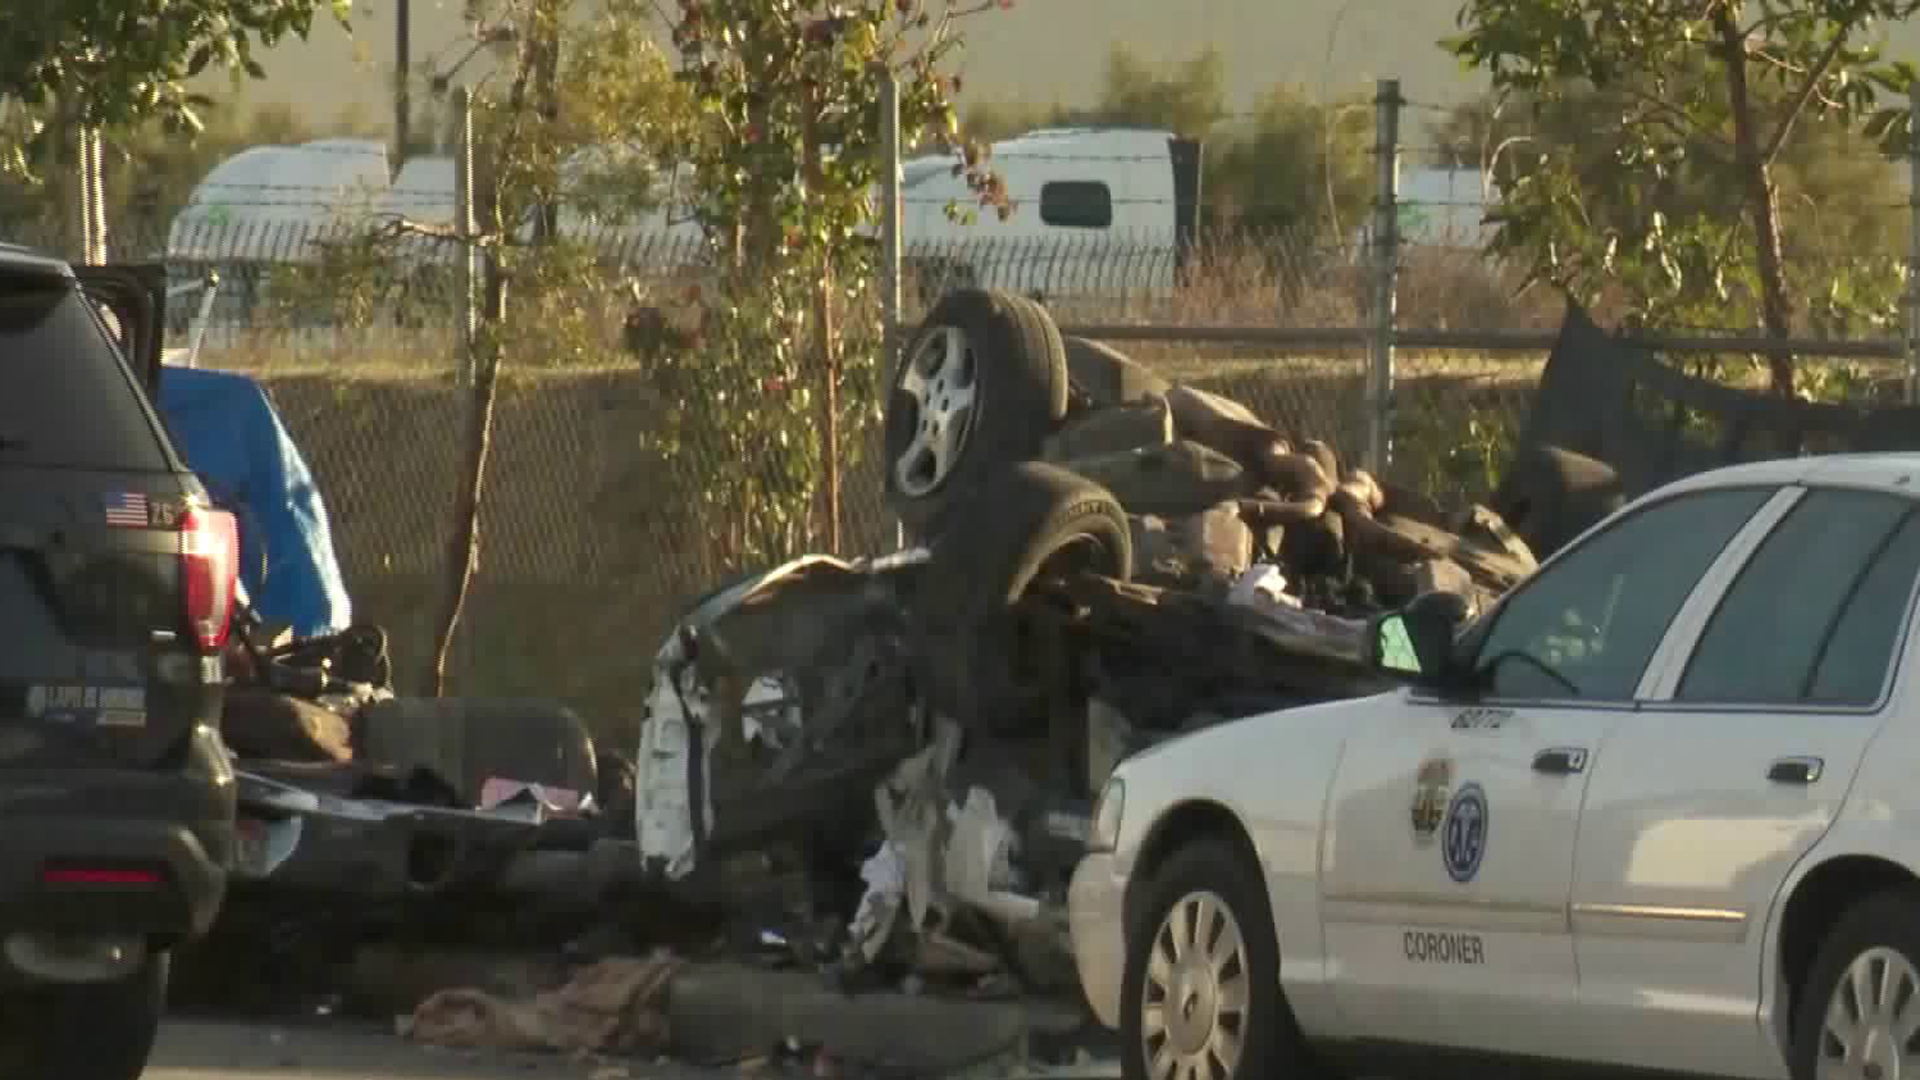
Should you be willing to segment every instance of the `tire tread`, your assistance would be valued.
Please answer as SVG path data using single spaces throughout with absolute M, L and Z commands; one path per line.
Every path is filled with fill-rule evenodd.
M 908 343 L 888 392 L 884 490 L 888 506 L 912 534 L 924 540 L 938 535 L 953 506 L 967 498 L 976 487 L 1012 463 L 1038 457 L 1044 440 L 1066 414 L 1069 390 L 1064 344 L 1056 324 L 1041 306 L 1026 297 L 998 290 L 971 288 L 950 292 L 937 303 Z M 978 381 L 984 385 L 986 400 L 973 422 L 966 449 L 949 476 L 925 496 L 911 497 L 899 489 L 893 465 L 904 448 L 907 437 L 902 431 L 903 394 L 896 388 L 904 364 L 927 335 L 949 325 L 963 328 L 975 344 Z

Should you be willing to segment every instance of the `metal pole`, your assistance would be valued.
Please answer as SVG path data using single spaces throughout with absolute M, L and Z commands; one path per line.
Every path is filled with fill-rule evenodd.
M 93 260 L 95 227 L 91 175 L 91 128 L 85 124 L 83 111 L 74 104 L 65 109 L 65 118 L 74 136 L 75 189 L 73 193 L 77 197 L 72 205 L 76 212 L 79 231 L 76 258 L 84 266 Z
M 1905 402 L 1910 405 L 1920 403 L 1920 79 L 1910 84 L 1909 161 L 1911 191 L 1909 196 L 1910 230 L 1906 288 Z
M 901 161 L 899 85 L 889 65 L 877 64 L 881 91 L 880 112 L 882 159 L 882 250 L 881 283 L 883 371 L 883 394 L 890 394 L 901 347 L 903 238 L 902 171 Z M 905 548 L 904 525 L 896 520 L 896 547 Z
M 405 161 L 410 137 L 410 0 L 395 0 L 396 28 L 395 34 L 394 117 L 395 146 L 391 165 L 393 177 L 397 176 Z
M 557 78 L 561 47 L 560 14 L 557 4 L 543 7 L 535 29 L 542 36 L 536 53 L 536 92 L 540 102 L 539 111 L 544 121 L 550 125 L 557 121 L 560 107 L 557 88 Z M 540 205 L 535 227 L 536 242 L 545 245 L 553 242 L 557 238 L 559 205 L 550 199 Z
M 1372 336 L 1367 383 L 1369 414 L 1368 468 L 1376 474 L 1384 473 L 1391 462 L 1394 380 L 1394 338 L 1396 322 L 1396 284 L 1398 265 L 1398 204 L 1400 89 L 1398 79 L 1380 79 L 1376 88 L 1376 156 L 1378 175 L 1373 232 L 1375 283 L 1372 310 Z
M 455 376 L 470 385 L 476 373 L 475 366 L 478 313 L 477 289 L 478 271 L 477 265 L 478 253 L 473 241 L 475 222 L 473 171 L 473 119 L 470 89 L 464 86 L 453 88 L 452 97 L 456 127 L 455 166 L 455 227 L 458 240 L 459 328 Z
M 89 261 L 97 266 L 108 262 L 108 232 L 104 194 L 104 161 L 102 132 L 98 126 L 91 126 L 87 128 L 89 149 L 88 170 L 88 198 L 91 209 L 93 236 L 93 247 L 89 255 Z
M 214 302 L 219 288 L 220 280 L 217 271 L 209 270 L 205 275 L 201 289 L 201 299 L 191 330 L 190 342 L 185 367 L 196 367 L 198 354 L 202 346 L 209 323 Z

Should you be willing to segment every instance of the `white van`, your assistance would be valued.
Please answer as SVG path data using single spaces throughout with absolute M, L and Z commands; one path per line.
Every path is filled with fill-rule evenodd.
M 1015 212 L 1003 222 L 993 210 L 980 208 L 949 153 L 903 163 L 903 231 L 911 270 L 920 276 L 922 293 L 962 284 L 976 284 L 1053 297 L 1171 288 L 1193 244 L 1199 212 L 1201 143 L 1163 130 L 1123 127 L 1046 128 L 992 144 L 989 165 L 1004 183 Z M 974 209 L 972 221 L 954 221 L 945 211 L 952 204 Z
M 1163 130 L 1115 127 L 1044 129 L 992 144 L 989 163 L 1005 184 L 1016 209 L 1006 221 L 978 205 L 963 176 L 954 174 L 958 156 L 945 152 L 910 159 L 901 164 L 903 232 L 910 280 L 926 300 L 946 289 L 974 283 L 1052 297 L 1171 288 L 1194 242 L 1198 222 L 1201 144 Z M 561 209 L 561 231 L 618 240 L 634 255 L 647 249 L 686 255 L 702 234 L 686 198 L 692 171 L 682 167 L 662 181 L 660 207 L 618 225 L 600 222 L 573 208 Z M 953 221 L 946 208 L 975 209 L 972 221 Z M 860 231 L 877 237 L 877 222 Z M 575 155 L 584 166 L 588 151 Z

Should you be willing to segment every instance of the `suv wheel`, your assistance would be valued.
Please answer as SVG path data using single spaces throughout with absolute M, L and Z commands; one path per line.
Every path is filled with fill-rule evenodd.
M 1915 1030 L 1920 1030 L 1920 890 L 1907 888 L 1868 897 L 1849 908 L 1823 942 L 1807 978 L 1796 992 L 1790 1074 L 1796 1080 L 1882 1080 L 1903 1075 L 1903 1063 L 1910 1069 Z
M 7 1080 L 44 1077 L 62 1080 L 136 1080 L 145 1070 L 165 1008 L 169 958 L 163 953 L 151 959 L 138 974 L 108 982 L 37 987 L 21 994 L 19 1000 L 0 1004 L 0 1014 L 6 1014 L 0 1033 L 8 1049 L 0 1058 L 0 1076 Z

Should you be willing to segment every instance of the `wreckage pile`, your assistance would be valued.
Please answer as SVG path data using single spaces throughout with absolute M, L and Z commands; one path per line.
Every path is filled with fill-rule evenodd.
M 1279 432 L 1233 400 L 1160 378 L 1109 347 L 1063 336 L 1037 302 L 977 289 L 947 295 L 908 344 L 893 381 L 886 415 L 886 499 L 914 540 L 904 551 L 855 561 L 812 555 L 741 578 L 695 601 L 657 651 L 633 764 L 632 813 L 583 814 L 586 802 L 623 803 L 617 756 L 587 742 L 576 717 L 538 703 L 328 696 L 329 678 L 385 687 L 384 639 L 361 634 L 261 651 L 257 693 L 236 687 L 229 729 L 241 758 L 247 846 L 228 923 L 251 911 L 270 943 L 297 937 L 328 958 L 371 936 L 432 938 L 493 928 L 523 943 L 556 926 L 611 919 L 570 949 L 592 959 L 665 947 L 689 961 L 719 953 L 821 972 L 840 988 L 963 983 L 969 992 L 1076 991 L 1063 908 L 1068 880 L 1085 847 L 1093 800 L 1118 760 L 1184 730 L 1386 688 L 1362 650 L 1367 614 L 1436 588 L 1483 602 L 1533 571 L 1533 554 L 1490 509 L 1471 505 L 1455 515 L 1344 463 L 1310 432 Z M 658 1011 L 678 968 L 662 960 L 576 971 L 569 986 L 517 1004 L 459 988 L 423 1001 L 407 1027 L 413 1038 L 459 1044 L 662 1049 L 671 1039 Z
M 1349 466 L 1307 433 L 1277 431 L 1239 404 L 1191 386 L 1168 382 L 1099 342 L 1063 337 L 1040 304 L 1011 294 L 970 289 L 944 297 L 909 343 L 893 380 L 886 418 L 886 499 L 915 542 L 903 553 L 851 562 L 813 555 L 738 581 L 697 601 L 658 652 L 636 763 L 637 842 L 649 874 L 687 887 L 724 880 L 739 857 L 797 852 L 816 882 L 859 880 L 858 893 L 819 902 L 849 922 L 826 936 L 836 977 L 1017 974 L 1028 986 L 1072 987 L 1060 904 L 1087 833 L 1091 803 L 1115 762 L 1154 741 L 1200 725 L 1385 689 L 1362 652 L 1366 614 L 1436 588 L 1483 602 L 1532 572 L 1535 558 L 1490 509 L 1472 505 L 1456 515 Z
M 455 1044 L 658 1052 L 675 1040 L 663 1018 L 678 962 L 616 957 L 664 947 L 688 962 L 714 955 L 819 971 L 839 988 L 965 986 L 967 993 L 1077 992 L 1063 909 L 1068 880 L 1086 845 L 1093 799 L 1120 758 L 1191 728 L 1385 689 L 1363 654 L 1367 614 L 1436 588 L 1483 602 L 1532 572 L 1534 557 L 1490 509 L 1471 505 L 1455 515 L 1347 465 L 1308 432 L 1279 432 L 1233 400 L 1160 378 L 1109 347 L 1063 336 L 1038 303 L 1002 292 L 962 291 L 942 299 L 908 345 L 894 378 L 886 415 L 886 499 L 914 540 L 908 550 L 854 561 L 811 555 L 733 581 L 694 602 L 656 653 L 633 766 L 632 814 L 580 814 L 586 801 L 620 804 L 614 755 L 585 743 L 576 718 L 525 703 L 312 698 L 302 710 L 287 690 L 311 664 L 262 654 L 265 683 L 233 713 L 250 841 L 232 909 L 256 912 L 270 942 L 296 924 L 318 945 L 507 927 L 524 943 L 552 925 L 611 919 L 568 948 L 591 964 L 523 1002 L 458 987 L 422 1001 L 405 1026 L 412 1038 Z M 356 665 L 350 634 L 318 669 L 378 686 L 387 683 L 383 641 Z M 290 764 L 280 741 L 243 739 L 299 726 L 310 715 L 339 747 Z M 373 790 L 373 766 L 395 767 L 413 787 Z M 313 900 L 324 895 L 346 928 L 319 929 Z M 439 797 L 415 789 L 422 777 L 439 780 Z
M 1279 432 L 1230 399 L 1161 378 L 1104 345 L 1063 336 L 1037 302 L 977 289 L 946 296 L 910 342 L 893 380 L 886 418 L 886 499 L 915 542 L 905 551 L 856 561 L 810 555 L 730 583 L 695 602 L 655 655 L 627 811 L 624 768 L 557 702 L 397 698 L 383 632 L 368 627 L 298 642 L 243 626 L 225 727 L 239 766 L 242 841 L 221 939 L 259 968 L 331 970 L 365 940 L 540 939 L 565 933 L 572 954 L 609 960 L 524 1003 L 457 988 L 421 1003 L 407 1029 L 415 1039 L 463 1044 L 661 1050 L 671 1038 L 659 1012 L 678 967 L 656 959 L 613 964 L 611 955 L 664 947 L 689 960 L 718 951 L 822 971 L 839 987 L 963 982 L 971 991 L 1075 990 L 1063 908 L 1067 881 L 1085 846 L 1092 801 L 1119 759 L 1183 730 L 1385 688 L 1361 648 L 1368 613 L 1436 588 L 1484 601 L 1533 571 L 1533 556 L 1490 509 L 1472 505 L 1456 515 L 1349 466 L 1307 432 Z M 611 919 L 622 933 L 572 937 L 594 918 Z

